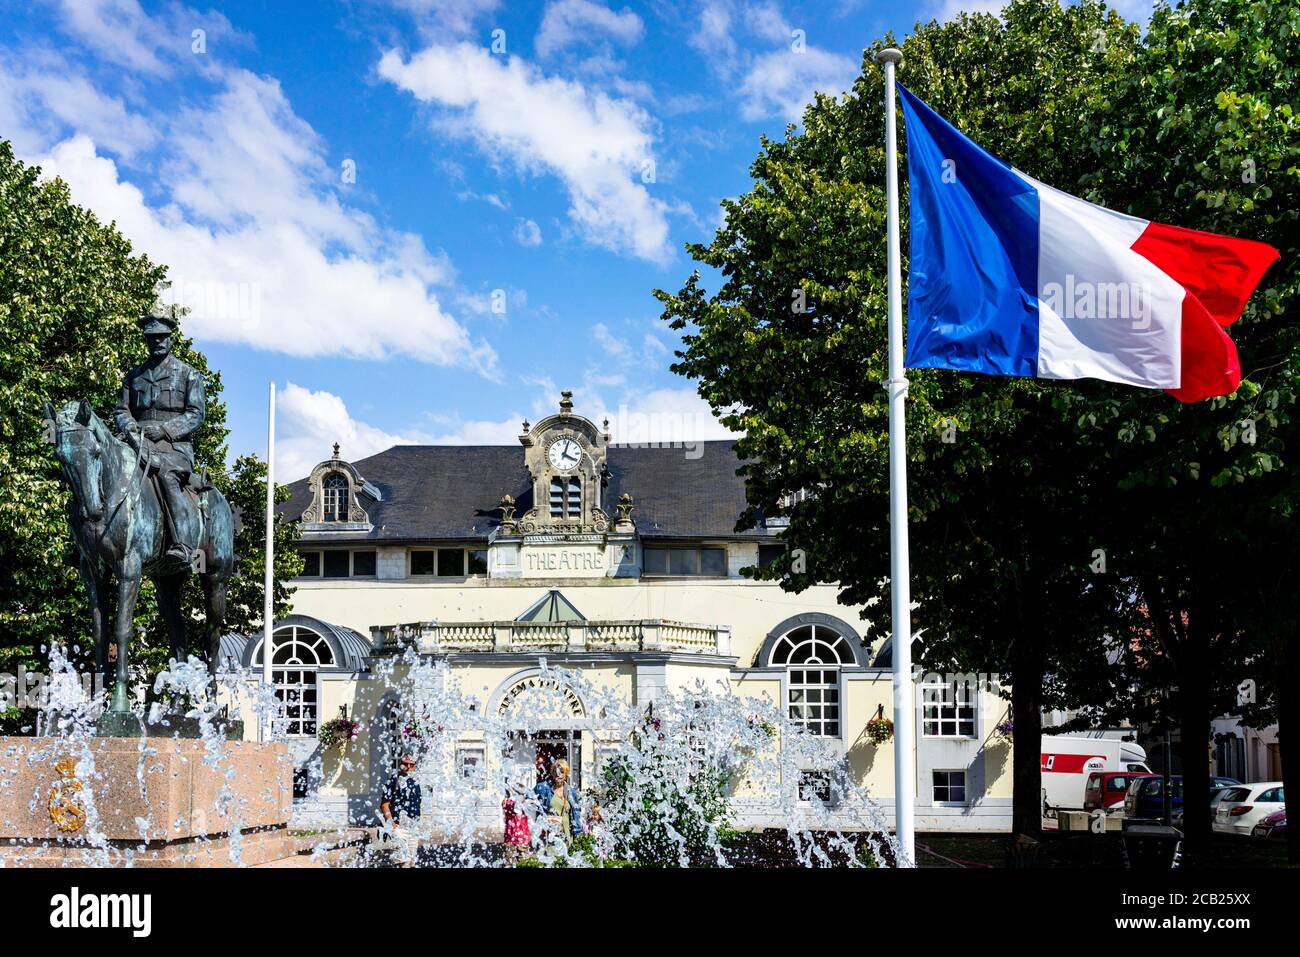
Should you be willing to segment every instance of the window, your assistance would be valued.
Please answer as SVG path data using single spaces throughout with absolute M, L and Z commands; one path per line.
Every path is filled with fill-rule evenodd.
M 374 577 L 376 573 L 377 552 L 373 550 L 363 550 L 351 551 L 343 549 L 329 549 L 331 550 L 302 552 L 306 565 L 300 577 L 346 578 L 351 577 Z
M 322 522 L 346 522 L 349 515 L 349 505 L 350 487 L 347 477 L 338 472 L 332 472 L 322 480 Z
M 831 801 L 831 782 L 829 773 L 824 771 L 800 771 L 798 788 L 799 800 L 805 802 L 817 802 L 828 805 Z
M 785 546 L 781 544 L 772 544 L 760 543 L 759 548 L 759 560 L 758 564 L 760 568 L 766 568 L 781 558 L 784 554 L 785 550 Z
M 456 754 L 457 772 L 461 779 L 466 780 L 474 789 L 480 789 L 486 785 L 485 749 L 480 746 L 458 747 Z
M 331 550 L 323 553 L 324 565 L 324 578 L 345 578 L 350 576 L 350 552 L 341 550 Z
M 582 511 L 581 492 L 581 479 L 577 476 L 566 478 L 555 477 L 551 480 L 550 489 L 550 515 L 554 517 L 581 518 Z
M 413 577 L 428 576 L 461 578 L 467 575 L 487 575 L 487 551 L 483 549 L 467 550 L 463 548 L 411 549 L 409 574 Z
M 975 708 L 974 701 L 975 685 L 966 681 L 934 682 L 922 685 L 922 715 L 923 735 L 929 737 L 973 737 L 975 733 Z
M 643 574 L 685 577 L 725 577 L 727 572 L 726 551 L 725 547 L 677 548 L 647 546 L 643 550 Z
M 966 772 L 962 770 L 937 770 L 932 772 L 933 784 L 933 800 L 935 804 L 944 803 L 966 804 Z
M 791 631 L 775 643 L 768 662 L 769 667 L 787 667 L 787 710 L 789 718 L 814 736 L 839 737 L 841 710 L 839 677 L 841 666 L 855 664 L 855 659 L 846 639 L 837 632 L 824 625 L 806 625 Z
M 317 732 L 319 705 L 317 673 L 321 667 L 333 667 L 335 663 L 333 652 L 325 638 L 311 629 L 300 626 L 286 626 L 273 632 L 272 682 L 280 713 L 272 720 L 273 732 L 287 736 L 314 736 Z M 254 671 L 261 668 L 263 649 L 260 640 L 253 656 Z
M 437 576 L 442 577 L 463 577 L 465 573 L 465 555 L 463 549 L 438 549 L 437 556 Z

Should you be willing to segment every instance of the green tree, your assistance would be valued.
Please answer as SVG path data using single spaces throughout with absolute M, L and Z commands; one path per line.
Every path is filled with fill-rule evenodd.
M 70 499 L 43 428 L 43 401 L 56 406 L 84 396 L 104 418 L 115 404 L 124 373 L 146 358 L 137 322 L 153 308 L 167 268 L 135 253 L 119 231 L 73 203 L 62 180 L 41 181 L 39 169 L 16 160 L 10 143 L 0 140 L 0 335 L 5 343 L 0 358 L 0 534 L 0 672 L 42 668 L 50 642 L 62 641 L 83 668 L 93 662 L 84 592 L 78 576 L 67 520 Z M 243 457 L 227 472 L 226 417 L 221 377 L 183 335 L 177 335 L 176 354 L 204 374 L 208 402 L 205 424 L 195 438 L 196 457 L 235 507 L 254 518 L 240 526 L 235 546 L 240 567 L 231 581 L 227 629 L 251 632 L 261 621 L 265 466 L 252 457 Z M 166 656 L 166 640 L 147 583 L 137 610 L 137 630 L 144 637 L 140 660 L 155 671 Z M 288 545 L 293 535 L 291 522 L 277 525 L 277 582 L 295 575 L 300 559 Z M 185 604 L 196 642 L 203 606 L 196 582 L 187 585 Z M 287 611 L 289 590 L 277 583 L 276 608 Z
M 1114 594 L 1137 596 L 1128 606 L 1133 626 L 1154 631 L 1151 660 L 1168 673 L 1179 727 L 1186 794 L 1202 794 L 1208 787 L 1208 723 L 1214 715 L 1235 710 L 1235 685 L 1246 677 L 1273 692 L 1283 730 L 1300 708 L 1293 689 L 1300 672 L 1287 587 L 1298 569 L 1295 524 L 1298 472 L 1287 456 L 1299 439 L 1294 411 L 1300 387 L 1300 325 L 1295 314 L 1300 275 L 1296 254 L 1300 205 L 1300 130 L 1292 101 L 1300 76 L 1300 5 L 1292 0 L 1269 4 L 1223 0 L 1189 0 L 1176 8 L 1156 7 L 1135 69 L 1115 86 L 1105 112 L 1090 120 L 1094 149 L 1081 183 L 1092 196 L 1145 218 L 1271 243 L 1282 253 L 1231 332 L 1242 361 L 1243 383 L 1234 395 L 1185 407 L 1153 400 L 1140 392 L 1116 390 L 1109 402 L 1092 402 L 1084 438 L 1121 490 L 1098 515 L 1115 571 Z M 1193 856 L 1210 833 L 1209 807 L 1188 798 L 1183 820 Z M 1300 787 L 1300 755 L 1283 752 L 1288 784 Z
M 722 287 L 710 297 L 697 271 L 676 296 L 657 291 L 667 320 L 685 336 L 675 371 L 700 381 L 700 393 L 742 437 L 738 444 L 750 507 L 739 524 L 749 528 L 763 515 L 788 515 L 787 544 L 803 552 L 760 573 L 798 591 L 819 580 L 838 582 L 845 604 L 871 606 L 874 628 L 889 608 L 886 364 L 883 80 L 870 57 L 854 89 L 842 100 L 819 96 L 804 114 L 804 129 L 764 146 L 751 171 L 756 186 L 742 198 L 724 203 L 727 218 L 710 245 L 688 245 L 692 257 L 722 273 Z M 908 419 L 910 522 L 915 627 L 923 642 L 917 657 L 931 669 L 997 671 L 1010 678 L 1015 722 L 1015 830 L 1032 835 L 1040 830 L 1039 711 L 1085 686 L 1109 681 L 1102 624 L 1107 595 L 1092 587 L 1094 538 L 1089 521 L 1088 464 L 1073 457 L 1079 408 L 1097 388 L 1072 391 L 1038 381 L 912 372 Z M 1095 3 L 1066 8 L 1039 0 L 1010 4 L 1001 20 L 986 14 L 919 26 L 903 45 L 906 84 L 984 146 L 1034 176 L 1070 188 L 1089 145 L 1085 122 L 1132 64 L 1140 42 L 1137 29 Z M 801 489 L 815 493 L 791 509 L 783 497 Z
M 1038 829 L 1040 707 L 1137 703 L 1157 715 L 1154 691 L 1175 682 L 1189 795 L 1208 774 L 1208 723 L 1271 630 L 1275 658 L 1292 648 L 1278 602 L 1259 608 L 1260 589 L 1278 589 L 1277 568 L 1227 569 L 1227 559 L 1270 530 L 1282 555 L 1293 552 L 1294 471 L 1284 468 L 1296 390 L 1295 259 L 1296 122 L 1286 98 L 1295 87 L 1297 6 L 1192 0 L 1176 10 L 1158 9 L 1146 34 L 1094 1 L 1064 8 L 1049 0 L 1014 0 L 1002 12 L 922 25 L 903 43 L 902 81 L 981 145 L 1037 178 L 1101 204 L 1153 219 L 1271 242 L 1284 252 L 1234 330 L 1246 377 L 1235 396 L 1185 406 L 1160 393 L 1086 381 L 1059 384 L 912 370 L 908 417 L 910 522 L 914 619 L 926 665 L 1000 669 L 1011 677 L 1015 727 L 1015 830 L 1032 834 Z M 697 272 L 675 296 L 658 291 L 666 319 L 685 334 L 675 371 L 700 381 L 700 394 L 743 436 L 738 445 L 751 506 L 740 525 L 751 526 L 763 515 L 789 514 L 788 543 L 805 554 L 765 571 L 796 591 L 818 580 L 839 582 L 845 602 L 888 609 L 885 365 L 883 90 L 880 71 L 868 58 L 861 79 L 842 101 L 819 96 L 804 114 L 804 130 L 767 142 L 752 168 L 754 189 L 724 206 L 728 218 L 711 243 L 687 249 L 722 278 L 711 295 Z M 1208 820 L 1189 801 L 1190 827 L 1203 836 Z M 785 496 L 800 489 L 816 493 L 791 509 Z

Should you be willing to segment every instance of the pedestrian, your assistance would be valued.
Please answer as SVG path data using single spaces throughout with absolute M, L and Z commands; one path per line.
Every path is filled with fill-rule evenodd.
M 504 821 L 504 858 L 506 867 L 515 867 L 531 847 L 531 827 L 525 807 L 528 792 L 525 783 L 517 779 L 508 783 L 502 805 Z
M 381 812 L 387 837 L 394 845 L 394 856 L 402 867 L 415 867 L 418 863 L 419 840 L 418 826 L 421 813 L 422 795 L 420 785 L 414 774 L 418 763 L 410 753 L 402 755 L 398 773 L 388 784 L 381 803 Z

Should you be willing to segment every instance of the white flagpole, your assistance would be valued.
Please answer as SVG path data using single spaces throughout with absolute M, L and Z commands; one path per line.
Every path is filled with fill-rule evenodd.
M 262 648 L 262 681 L 264 690 L 272 688 L 272 637 L 274 625 L 274 501 L 275 385 L 273 379 L 269 384 L 266 505 L 265 526 L 264 621 Z M 263 728 L 262 741 L 269 741 L 272 736 L 272 716 L 268 715 L 262 723 Z
M 895 823 L 901 866 L 915 867 L 914 805 L 916 788 L 914 710 L 911 655 L 910 594 L 907 517 L 905 404 L 908 388 L 903 359 L 903 335 L 901 293 L 901 268 L 896 131 L 895 68 L 903 59 L 900 49 L 886 47 L 875 58 L 883 67 L 885 82 L 887 192 L 887 236 L 888 360 L 890 494 L 892 643 L 895 743 Z

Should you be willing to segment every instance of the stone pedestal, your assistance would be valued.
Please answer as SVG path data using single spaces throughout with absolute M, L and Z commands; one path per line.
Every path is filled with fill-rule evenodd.
M 7 866 L 100 864 L 96 849 L 106 849 L 109 864 L 124 863 L 129 854 L 139 866 L 228 866 L 238 861 L 249 866 L 296 853 L 287 828 L 292 806 L 292 768 L 285 743 L 222 742 L 218 762 L 210 765 L 205 742 L 185 739 L 99 737 L 72 744 L 60 738 L 0 737 L 0 857 Z M 87 756 L 94 762 L 89 774 Z

